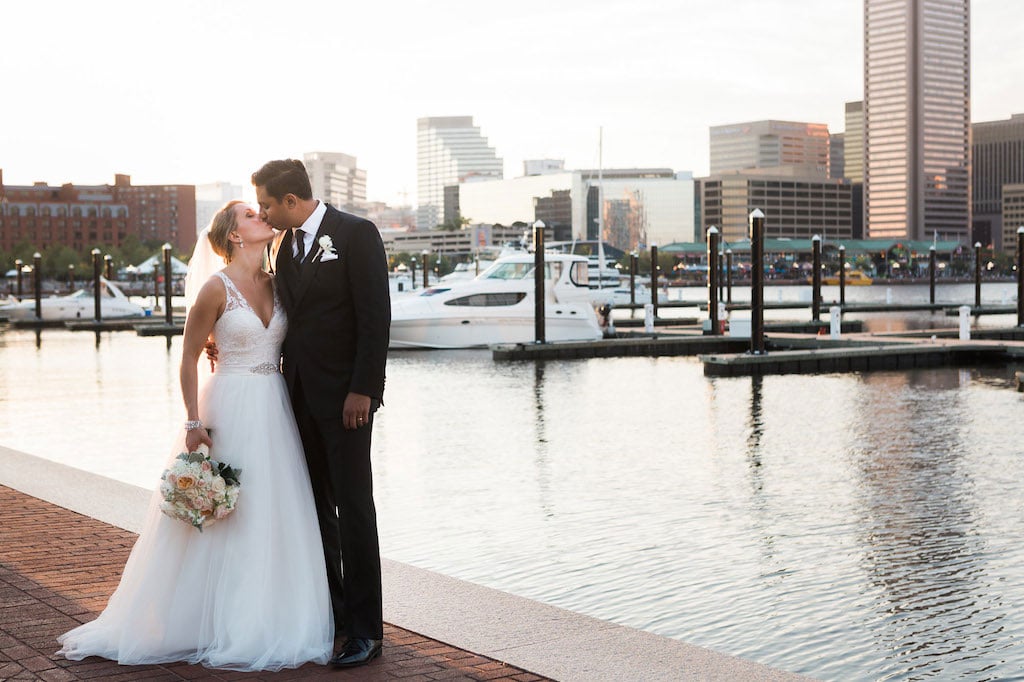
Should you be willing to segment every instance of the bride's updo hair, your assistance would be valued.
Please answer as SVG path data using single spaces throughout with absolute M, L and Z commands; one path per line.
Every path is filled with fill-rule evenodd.
M 226 264 L 232 261 L 234 245 L 229 238 L 230 233 L 237 229 L 237 222 L 234 207 L 245 202 L 238 200 L 232 200 L 223 206 L 214 216 L 211 222 L 208 237 L 214 252 L 223 258 Z

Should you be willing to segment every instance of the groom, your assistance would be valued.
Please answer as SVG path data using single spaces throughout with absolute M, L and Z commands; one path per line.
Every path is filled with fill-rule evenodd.
M 370 451 L 373 416 L 383 396 L 390 323 L 390 304 L 386 254 L 377 228 L 365 219 L 339 211 L 313 198 L 306 170 L 299 160 L 270 160 L 252 176 L 263 220 L 282 231 L 272 244 L 270 256 L 289 323 L 283 347 L 283 367 L 309 469 L 325 553 L 336 631 L 347 635 L 347 641 L 330 662 L 337 667 L 359 666 L 380 655 L 383 635 L 381 573 L 376 518 L 372 489 Z

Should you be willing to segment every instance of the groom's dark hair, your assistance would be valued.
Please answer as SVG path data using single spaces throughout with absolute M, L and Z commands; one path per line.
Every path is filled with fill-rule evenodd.
M 303 163 L 298 160 L 286 159 L 269 161 L 253 174 L 251 179 L 253 186 L 263 186 L 269 195 L 280 201 L 285 195 L 290 193 L 303 200 L 312 199 L 312 191 L 310 181 Z

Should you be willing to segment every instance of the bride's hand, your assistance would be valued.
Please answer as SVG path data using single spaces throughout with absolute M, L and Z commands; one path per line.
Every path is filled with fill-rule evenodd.
M 203 427 L 186 431 L 186 439 L 185 441 L 187 452 L 196 452 L 198 448 L 201 444 L 205 444 L 209 447 L 212 447 L 212 442 L 205 427 Z

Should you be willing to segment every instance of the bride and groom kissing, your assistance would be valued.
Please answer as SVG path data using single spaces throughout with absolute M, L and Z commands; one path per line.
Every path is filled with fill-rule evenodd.
M 251 176 L 260 208 L 229 201 L 200 235 L 189 268 L 180 382 L 188 418 L 173 450 L 191 452 L 206 444 L 212 457 L 241 471 L 241 491 L 235 511 L 202 533 L 161 513 L 158 490 L 117 588 L 99 617 L 60 636 L 61 654 L 72 660 L 99 655 L 128 665 L 182 661 L 235 670 L 279 670 L 313 662 L 343 667 L 363 665 L 381 654 L 383 634 L 380 560 L 370 461 L 371 428 L 383 394 L 390 321 L 390 304 L 386 257 L 378 230 L 370 221 L 339 211 L 314 198 L 304 165 L 295 159 L 270 161 Z M 205 348 L 213 371 L 206 371 Z

